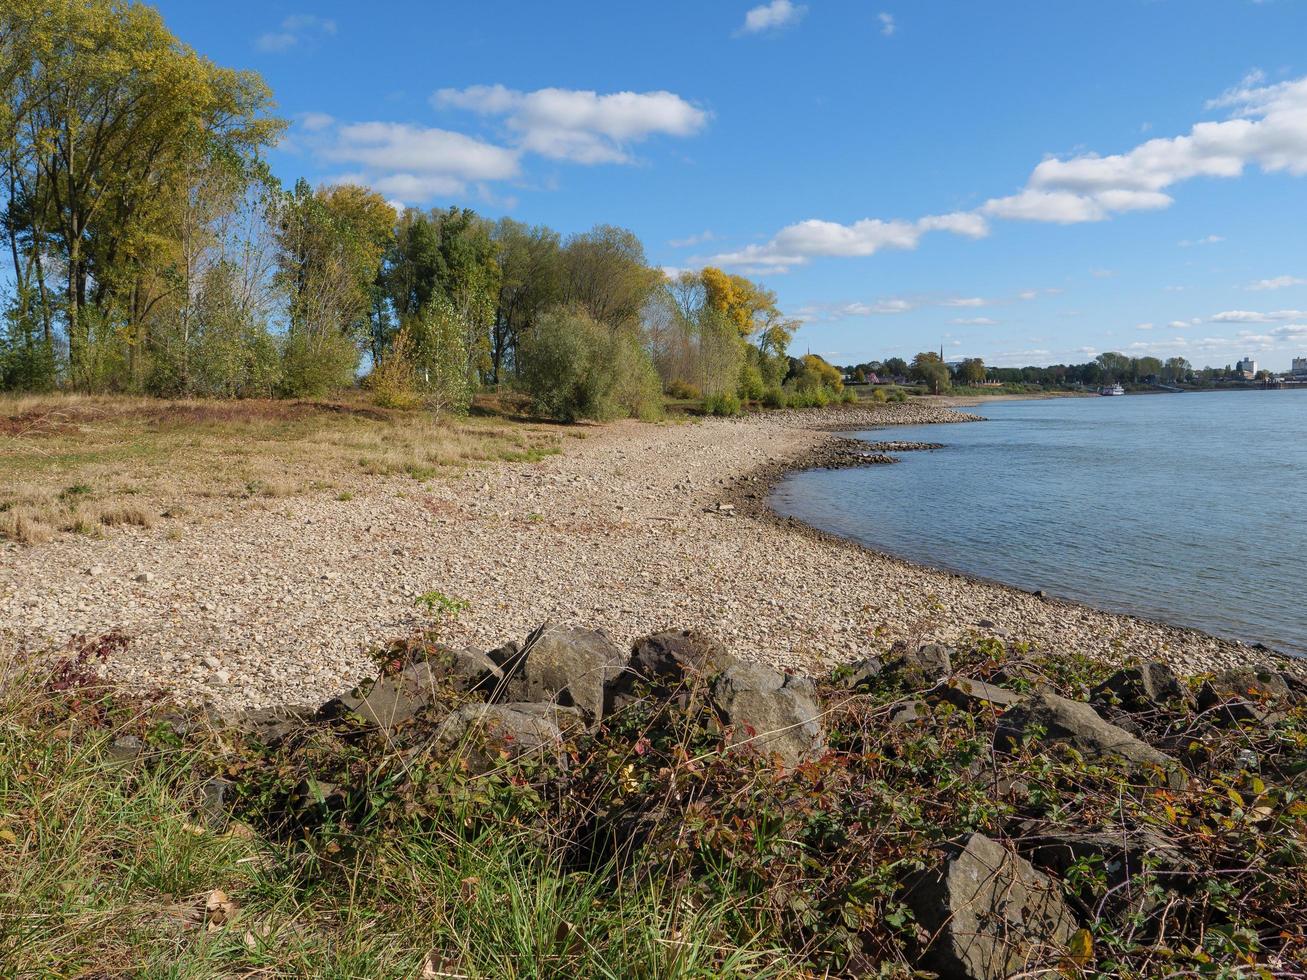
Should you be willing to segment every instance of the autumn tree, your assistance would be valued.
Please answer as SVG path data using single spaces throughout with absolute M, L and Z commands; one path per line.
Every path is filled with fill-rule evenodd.
M 948 389 L 951 385 L 949 370 L 938 353 L 928 351 L 918 353 L 912 363 L 909 374 L 912 379 L 923 384 L 935 394 L 939 394 Z

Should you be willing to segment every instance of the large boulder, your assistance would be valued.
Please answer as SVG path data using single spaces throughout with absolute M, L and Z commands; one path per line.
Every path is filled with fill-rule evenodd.
M 1281 673 L 1265 666 L 1234 668 L 1222 671 L 1203 683 L 1198 695 L 1198 707 L 1204 711 L 1214 711 L 1217 717 L 1235 723 L 1250 721 L 1265 725 L 1273 724 L 1286 718 L 1285 710 L 1292 702 L 1291 688 Z
M 1012 749 L 1039 732 L 1045 740 L 1068 745 L 1090 760 L 1114 759 L 1125 762 L 1138 771 L 1159 773 L 1170 787 L 1180 789 L 1187 785 L 1187 776 L 1176 760 L 1101 717 L 1089 704 L 1063 698 L 1046 689 L 1039 689 L 1001 715 L 995 731 L 995 746 L 1002 749 Z
M 1098 707 L 1117 707 L 1129 713 L 1148 713 L 1191 710 L 1194 705 L 1194 696 L 1188 687 L 1170 667 L 1159 662 L 1149 662 L 1137 667 L 1120 669 L 1092 690 L 1090 700 Z
M 951 649 L 938 644 L 922 644 L 915 647 L 899 650 L 884 664 L 883 673 L 910 689 L 923 690 L 933 687 L 952 674 Z
M 606 692 L 605 712 L 621 709 L 645 692 L 659 698 L 666 698 L 685 687 L 687 681 L 707 678 L 727 668 L 734 660 L 722 645 L 705 634 L 687 630 L 660 632 L 635 640 L 626 669 L 610 680 Z
M 444 675 L 451 690 L 467 694 L 477 694 L 490 700 L 503 689 L 505 681 L 503 670 L 488 654 L 469 647 L 460 648 L 440 646 L 431 657 L 434 666 Z
M 408 722 L 425 709 L 440 702 L 443 687 L 440 669 L 424 661 L 408 666 L 395 675 L 383 675 L 364 682 L 349 692 L 327 702 L 318 712 L 319 718 L 356 720 L 369 727 L 391 732 Z
M 579 710 L 552 704 L 530 703 L 502 704 L 474 704 L 463 706 L 449 715 L 437 731 L 434 748 L 447 756 L 457 754 L 471 773 L 483 774 L 510 760 L 537 757 L 562 765 L 566 764 L 565 744 L 568 735 L 585 726 Z
M 1148 883 L 1137 877 L 1147 870 L 1159 881 L 1188 883 L 1197 865 L 1176 842 L 1155 829 L 1144 826 L 1114 826 L 1104 829 L 1089 829 L 1063 826 L 1052 821 L 1022 821 L 1016 839 L 1018 849 L 1037 866 L 1064 877 L 1079 863 L 1096 859 L 1105 877 L 1105 887 L 1118 903 L 1132 903 L 1141 896 L 1131 892 L 1143 889 Z
M 948 678 L 929 692 L 932 698 L 949 702 L 960 708 L 970 711 L 1002 711 L 1022 701 L 1024 696 L 1000 686 L 976 679 L 958 676 Z
M 1063 901 L 1057 884 L 1026 861 L 983 834 L 971 833 L 952 849 L 941 867 L 918 875 L 908 883 L 905 898 L 919 923 L 930 936 L 922 951 L 922 965 L 944 977 L 999 980 L 1027 970 L 1054 966 L 1076 930 L 1076 923 Z
M 577 707 L 592 721 L 600 721 L 605 713 L 605 690 L 627 667 L 628 655 L 603 632 L 545 624 L 531 635 L 519 655 L 522 699 L 531 702 L 553 702 L 566 707 Z M 516 691 L 515 682 L 510 680 L 509 689 Z
M 716 679 L 713 686 L 713 696 L 723 720 L 731 729 L 730 741 L 733 746 L 752 748 L 766 755 L 777 755 L 787 769 L 821 756 L 826 751 L 826 734 L 822 712 L 811 679 L 784 674 L 765 665 L 741 662 L 731 666 Z

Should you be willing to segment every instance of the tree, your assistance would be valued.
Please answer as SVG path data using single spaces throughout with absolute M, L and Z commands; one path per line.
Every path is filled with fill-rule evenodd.
M 904 359 L 897 357 L 892 357 L 885 360 L 883 364 L 883 372 L 892 378 L 897 377 L 902 377 L 908 375 L 909 365 Z
M 412 339 L 411 361 L 415 370 L 417 385 L 427 406 L 437 415 L 443 412 L 465 412 L 471 402 L 474 386 L 469 370 L 467 348 L 467 326 L 459 312 L 447 297 L 437 295 L 412 321 L 406 332 Z
M 625 415 L 654 418 L 661 409 L 661 386 L 646 353 L 641 348 L 637 334 L 630 328 L 613 329 L 595 320 L 585 310 L 558 308 L 544 315 L 530 334 L 523 338 L 521 377 L 524 388 L 532 397 L 537 412 L 568 422 L 584 419 L 604 420 Z
M 359 361 L 359 349 L 366 331 L 372 299 L 371 291 L 395 214 L 381 196 L 361 188 L 344 186 L 313 190 L 301 179 L 281 204 L 277 241 L 279 278 L 287 296 L 289 327 L 286 340 L 285 388 L 290 395 L 317 395 L 350 384 Z
M 613 329 L 638 328 L 642 312 L 663 277 L 659 271 L 648 266 L 642 244 L 631 231 L 608 225 L 600 225 L 588 232 L 572 236 L 566 243 L 561 256 L 562 302 L 584 310 L 592 319 Z
M 959 367 L 958 376 L 963 383 L 969 385 L 977 385 L 982 383 L 986 380 L 987 374 L 983 360 L 979 358 L 969 358 L 963 360 Z
M 910 373 L 912 379 L 926 385 L 934 394 L 939 394 L 946 390 L 950 387 L 950 377 L 948 368 L 936 352 L 922 352 L 917 354 L 912 363 Z
M 171 195 L 184 185 L 187 165 L 197 157 L 248 156 L 271 144 L 284 124 L 266 114 L 272 99 L 258 76 L 217 67 L 177 41 L 151 7 L 103 0 L 15 0 L 8 53 L 20 60 L 1 72 L 7 79 L 9 215 L 24 214 L 27 256 L 10 252 L 25 279 L 36 272 L 31 248 L 57 253 L 64 271 L 63 301 L 57 309 L 64 321 L 70 360 L 78 381 L 84 347 L 94 333 L 140 343 L 141 317 L 157 297 L 159 263 L 165 262 L 174 245 L 161 227 Z M 51 298 L 40 287 L 34 293 L 49 316 Z

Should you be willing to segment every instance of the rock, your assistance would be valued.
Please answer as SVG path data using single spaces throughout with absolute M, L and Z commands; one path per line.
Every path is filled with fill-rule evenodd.
M 862 691 L 867 689 L 875 679 L 879 677 L 885 670 L 885 665 L 880 658 L 872 656 L 863 659 L 841 668 L 836 673 L 836 682 L 843 688 L 853 691 Z
M 521 670 L 524 681 L 524 699 L 533 702 L 555 702 L 560 705 L 580 708 L 593 722 L 604 717 L 605 690 L 627 667 L 628 655 L 603 632 L 545 624 L 529 638 L 523 649 Z
M 283 740 L 287 736 L 306 727 L 314 716 L 316 710 L 309 706 L 295 705 L 240 710 L 210 711 L 209 720 L 216 726 L 234 728 L 257 739 L 267 746 Z
M 461 693 L 480 693 L 489 700 L 493 700 L 505 691 L 505 678 L 502 668 L 487 654 L 470 647 L 458 648 L 442 646 L 437 649 L 433 660 L 434 664 L 448 675 L 451 688 Z
M 941 868 L 920 874 L 909 882 L 905 897 L 918 922 L 931 936 L 922 953 L 922 964 L 943 977 L 1000 980 L 1031 968 L 1054 964 L 1076 930 L 1076 923 L 1061 897 L 1058 885 L 1028 862 L 982 834 L 972 832 L 953 848 Z
M 235 784 L 231 781 L 222 777 L 214 777 L 205 781 L 200 787 L 199 814 L 205 827 L 214 832 L 220 832 L 225 829 L 230 819 L 229 803 Z
M 145 572 L 135 575 L 134 580 L 139 583 L 148 583 L 153 582 L 155 577 L 153 573 Z
M 328 702 L 319 711 L 319 716 L 325 719 L 334 719 L 357 715 L 366 725 L 390 732 L 411 719 L 421 711 L 439 700 L 438 688 L 439 680 L 430 663 L 424 662 L 408 666 L 398 674 L 391 676 L 382 676 L 363 683 L 350 692 Z
M 885 664 L 884 673 L 897 679 L 908 688 L 922 690 L 933 687 L 952 673 L 950 648 L 935 644 L 924 644 L 899 653 Z
M 706 675 L 724 670 L 735 661 L 720 643 L 705 634 L 687 630 L 659 632 L 639 639 L 633 643 L 629 665 L 630 670 L 648 681 L 665 680 L 679 682 L 686 673 L 693 672 Z
M 146 745 L 138 736 L 128 734 L 119 736 L 112 740 L 105 749 L 105 756 L 109 762 L 121 765 L 133 762 L 144 754 Z
M 887 719 L 890 724 L 899 725 L 905 725 L 914 723 L 929 715 L 929 707 L 926 702 L 916 699 L 911 699 L 898 702 L 890 706 Z
M 707 635 L 688 631 L 665 631 L 637 639 L 633 644 L 627 668 L 610 680 L 605 691 L 605 714 L 618 710 L 635 700 L 645 691 L 657 698 L 667 698 L 685 685 L 686 681 L 710 676 L 728 667 L 734 660 L 722 645 Z
M 1127 712 L 1137 713 L 1193 709 L 1195 696 L 1168 665 L 1157 662 L 1148 662 L 1141 666 L 1119 670 L 1092 690 L 1091 701 L 1096 705 L 1118 705 Z
M 816 698 L 814 685 L 810 679 L 785 674 L 760 664 L 737 663 L 726 670 L 714 683 L 713 694 L 724 722 L 732 727 L 731 744 L 738 746 L 749 746 L 767 755 L 776 754 L 788 769 L 825 753 L 826 732 L 822 719 L 823 712 Z
M 553 761 L 565 766 L 567 754 L 563 751 L 566 734 L 584 728 L 584 719 L 578 709 L 543 703 L 514 703 L 510 704 L 467 704 L 448 716 L 438 730 L 434 745 L 444 753 L 459 753 L 471 773 L 482 774 L 500 766 L 504 760 L 536 755 L 546 757 L 553 751 Z
M 1105 720 L 1087 703 L 1065 699 L 1045 689 L 1039 689 L 1004 713 L 998 721 L 994 741 L 997 748 L 1013 749 L 1037 729 L 1043 731 L 1043 738 L 1051 742 L 1067 744 L 1089 759 L 1114 758 L 1128 763 L 1140 771 L 1160 770 L 1171 787 L 1179 790 L 1187 786 L 1187 777 L 1177 761 L 1121 728 Z
M 1264 666 L 1226 669 L 1202 684 L 1197 698 L 1198 706 L 1204 712 L 1219 708 L 1218 715 L 1234 725 L 1246 721 L 1267 725 L 1281 721 L 1287 716 L 1281 708 L 1291 703 L 1291 690 L 1281 673 Z
M 86 569 L 86 575 L 90 577 L 97 577 L 103 575 L 105 571 L 104 566 L 96 564 Z
M 1005 709 L 1022 701 L 1023 696 L 1000 686 L 975 679 L 963 677 L 950 677 L 929 692 L 930 696 L 945 700 L 965 710 L 992 709 Z
M 1196 864 L 1187 857 L 1179 846 L 1156 830 L 1144 826 L 1114 827 L 1103 830 L 1069 828 L 1052 822 L 1026 821 L 1020 825 L 1016 845 L 1034 864 L 1064 877 L 1077 862 L 1097 857 L 1106 876 L 1106 889 L 1114 890 L 1147 869 L 1159 878 L 1185 875 L 1195 870 Z M 1128 902 L 1132 899 L 1127 886 L 1121 890 L 1120 900 Z

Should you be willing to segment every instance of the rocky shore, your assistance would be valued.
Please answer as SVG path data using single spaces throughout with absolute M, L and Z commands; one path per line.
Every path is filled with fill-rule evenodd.
M 704 631 L 746 659 L 810 672 L 849 662 L 899 640 L 954 642 L 973 636 L 1020 637 L 1038 649 L 1104 657 L 1145 656 L 1194 670 L 1245 664 L 1252 651 L 1236 643 L 915 566 L 776 518 L 766 509 L 767 490 L 787 471 L 811 465 L 862 465 L 890 460 L 894 454 L 835 436 L 836 431 L 977 419 L 945 406 L 912 402 L 661 425 L 630 423 L 574 428 L 561 455 L 530 464 L 498 464 L 429 485 L 398 477 L 372 477 L 346 500 L 289 498 L 259 510 L 183 528 L 129 529 L 103 540 L 66 538 L 47 545 L 0 550 L 0 639 L 23 650 L 59 648 L 77 636 L 122 635 L 122 649 L 105 668 L 113 679 L 141 689 L 164 688 L 184 699 L 234 707 L 313 702 L 366 675 L 369 649 L 418 629 L 437 626 L 450 642 L 485 644 L 548 619 L 600 626 L 621 643 L 674 624 Z

